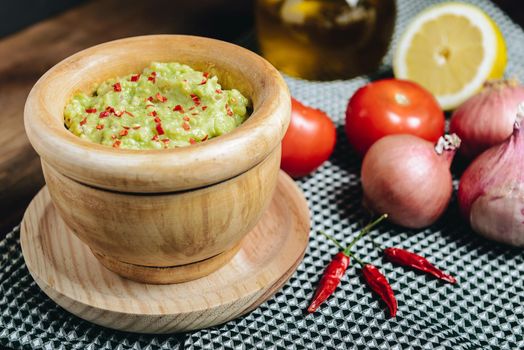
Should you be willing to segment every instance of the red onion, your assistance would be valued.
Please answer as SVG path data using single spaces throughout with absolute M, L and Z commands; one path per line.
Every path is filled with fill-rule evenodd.
M 453 113 L 450 125 L 450 132 L 455 133 L 459 136 L 462 142 L 459 153 L 467 158 L 473 158 L 485 150 L 494 145 L 501 143 L 511 134 L 518 104 L 524 100 L 524 86 L 520 86 L 514 79 L 507 81 L 494 81 L 485 83 L 483 90 L 466 101 Z
M 520 129 L 522 118 L 524 118 L 524 102 L 519 107 L 514 124 L 513 133 L 501 144 L 491 147 L 472 162 L 461 177 L 459 186 L 458 199 L 462 214 L 470 223 L 474 231 L 491 239 L 517 246 L 524 246 L 524 136 Z
M 410 228 L 420 228 L 428 226 L 437 220 L 445 210 L 450 200 L 452 192 L 452 177 L 449 169 L 456 150 L 460 144 L 460 138 L 453 134 L 441 137 L 435 145 L 430 142 L 418 137 L 410 135 L 392 135 L 384 137 L 375 143 L 369 150 L 363 160 L 361 178 L 364 195 L 364 205 L 379 213 L 388 213 L 390 220 L 395 223 Z

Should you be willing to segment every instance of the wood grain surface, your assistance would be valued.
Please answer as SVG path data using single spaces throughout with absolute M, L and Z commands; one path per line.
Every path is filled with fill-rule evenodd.
M 214 37 L 226 40 L 234 41 L 251 27 L 251 2 L 240 0 L 229 1 L 223 0 L 204 0 L 197 3 L 161 0 L 124 2 L 115 0 L 103 0 L 90 2 L 32 26 L 27 29 L 0 41 L 0 103 L 2 110 L 0 117 L 0 195 L 0 237 L 18 223 L 27 204 L 44 183 L 38 158 L 29 144 L 24 132 L 23 121 L 23 109 L 26 98 L 32 86 L 42 74 L 62 59 L 84 48 L 113 39 L 136 35 L 162 33 L 187 33 Z
M 206 277 L 189 282 L 169 285 L 155 285 L 138 283 L 122 278 L 106 269 L 98 262 L 89 249 L 71 232 L 60 218 L 52 204 L 46 187 L 33 200 L 24 217 L 21 233 L 21 244 L 26 264 L 32 276 L 45 293 L 64 308 L 82 318 L 107 327 L 134 332 L 157 333 L 168 333 L 203 328 L 222 323 L 252 310 L 275 293 L 291 276 L 302 259 L 308 241 L 309 229 L 309 213 L 307 204 L 301 192 L 287 175 L 281 173 L 274 198 L 260 222 L 245 238 L 239 251 L 229 263 Z

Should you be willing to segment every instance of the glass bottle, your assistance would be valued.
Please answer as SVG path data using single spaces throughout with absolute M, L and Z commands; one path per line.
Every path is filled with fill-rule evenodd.
M 257 0 L 255 9 L 256 27 L 259 46 L 263 56 L 267 59 L 278 69 L 289 75 L 314 80 L 345 79 L 372 72 L 377 69 L 389 45 L 393 31 L 396 14 L 395 0 Z

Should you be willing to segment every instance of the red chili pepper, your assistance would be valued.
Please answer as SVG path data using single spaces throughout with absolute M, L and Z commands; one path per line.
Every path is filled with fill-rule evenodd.
M 94 113 L 98 112 L 97 111 L 97 109 L 95 108 L 87 108 L 89 109 L 85 109 L 85 112 L 89 114 Z
M 109 106 L 107 107 L 106 107 L 105 111 L 109 111 L 108 112 L 113 114 L 115 113 L 115 109 L 113 107 Z
M 119 148 L 121 144 L 121 141 L 119 140 L 115 140 L 112 146 L 115 148 Z
M 167 101 L 167 97 L 163 96 L 159 93 L 158 92 L 155 96 L 158 101 L 161 102 L 165 102 Z
M 85 125 L 87 121 L 87 117 L 85 117 L 80 121 L 79 125 L 80 123 L 80 127 L 81 126 Z
M 109 116 L 110 114 L 110 112 L 106 110 L 107 111 L 104 111 L 99 114 L 99 118 L 105 118 Z
M 154 100 L 152 96 L 150 96 L 145 100 L 148 101 L 152 102 Z
M 121 92 L 122 88 L 121 89 L 121 84 L 118 82 L 114 84 L 113 87 L 114 91 L 117 92 Z
M 137 82 L 139 79 L 141 75 L 139 74 L 138 74 L 131 76 L 131 77 L 130 81 L 133 82 Z
M 96 129 L 101 130 L 105 127 L 104 126 L 103 124 L 98 124 L 96 127 Z
M 173 109 L 173 111 L 179 111 L 180 113 L 184 113 L 184 110 L 182 106 L 180 105 L 176 105 Z
M 228 116 L 233 116 L 233 113 L 231 109 L 227 103 L 226 102 L 225 107 L 226 111 Z
M 191 127 L 190 126 L 187 122 L 183 122 L 182 125 L 183 129 L 187 131 L 189 131 Z
M 390 247 L 385 249 L 384 248 L 384 253 L 387 258 L 392 262 L 405 266 L 413 267 L 415 269 L 425 272 L 445 281 L 452 283 L 456 283 L 456 279 L 452 276 L 445 273 L 433 265 L 425 258 L 412 252 L 398 248 Z
M 150 76 L 148 77 L 148 81 L 152 81 L 152 83 L 155 83 L 156 81 L 156 77 L 157 73 L 156 72 L 152 72 Z
M 157 116 L 157 112 L 156 111 L 152 111 L 147 114 L 150 116 Z
M 195 94 L 190 94 L 191 98 L 193 101 L 193 102 L 196 106 L 200 105 L 200 98 Z
M 163 135 L 164 133 L 164 131 L 162 127 L 161 123 L 157 123 L 156 125 L 156 129 L 159 135 Z
M 201 107 L 202 111 L 205 111 L 207 108 L 207 106 L 203 106 Z
M 378 294 L 387 305 L 390 313 L 390 317 L 395 317 L 397 312 L 397 308 L 398 308 L 396 299 L 389 283 L 384 275 L 379 271 L 377 267 L 369 264 L 365 264 L 362 270 L 364 278 L 373 291 Z
M 315 312 L 318 308 L 335 290 L 348 267 L 350 262 L 350 257 L 341 252 L 338 252 L 326 268 L 322 277 L 319 282 L 316 292 L 307 310 L 310 313 Z
M 154 135 L 151 140 L 154 141 L 158 141 L 159 138 L 158 135 Z
M 124 129 L 120 131 L 119 134 L 120 136 L 124 136 L 128 135 L 128 130 Z
M 133 115 L 132 113 L 128 111 L 124 111 L 124 113 L 130 115 L 128 116 L 134 117 L 134 113 Z
M 162 120 L 158 117 L 155 117 L 154 120 L 156 123 L 160 123 L 161 121 Z

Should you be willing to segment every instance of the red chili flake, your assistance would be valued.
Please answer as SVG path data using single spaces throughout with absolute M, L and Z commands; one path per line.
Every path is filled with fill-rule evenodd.
M 202 111 L 205 111 L 207 108 L 207 106 L 203 106 L 201 107 Z
M 99 118 L 105 118 L 109 116 L 110 114 L 110 112 L 106 110 L 107 111 L 104 111 L 99 114 Z
M 183 119 L 183 120 L 188 121 L 190 121 L 190 118 L 188 116 L 184 116 Z
M 109 111 L 108 112 L 113 114 L 115 113 L 115 109 L 113 107 L 109 106 L 107 106 L 105 110 L 105 111 Z
M 160 123 L 161 121 L 162 120 L 158 117 L 155 117 L 154 120 L 156 123 Z
M 191 98 L 196 106 L 200 105 L 200 98 L 195 94 L 191 94 L 191 96 L 190 94 Z
M 130 128 L 131 127 L 125 126 L 123 126 L 124 129 L 129 130 Z
M 192 144 L 196 144 L 196 142 L 193 138 L 189 138 L 189 143 Z
M 158 101 L 161 102 L 165 102 L 167 101 L 167 97 L 163 96 L 159 93 L 158 92 L 155 96 Z
M 208 72 L 204 72 L 203 74 L 203 78 L 201 82 L 200 81 L 200 85 L 202 85 L 206 84 L 209 76 L 209 73 Z
M 132 127 L 132 129 L 137 130 L 141 128 L 141 126 L 140 125 Z
M 114 135 L 111 135 L 111 139 L 115 140 L 117 138 L 116 135 L 112 134 Z
M 170 141 L 170 139 L 167 138 L 160 140 L 165 143 L 169 143 Z
M 226 102 L 225 107 L 226 111 L 228 116 L 233 116 L 233 113 L 231 109 L 227 103 Z
M 118 82 L 114 84 L 113 87 L 114 91 L 117 92 L 121 92 L 122 88 L 121 89 L 121 84 Z
M 195 106 L 193 106 L 188 109 L 191 111 L 195 109 Z
M 96 127 L 96 129 L 101 130 L 105 127 L 104 126 L 103 124 L 98 124 Z
M 184 111 L 183 106 L 179 105 L 176 105 L 173 109 L 173 111 L 179 111 L 180 113 L 184 113 Z
M 156 141 L 158 141 L 159 138 L 158 135 L 154 135 L 151 140 Z
M 115 140 L 114 144 L 113 142 L 113 147 L 115 148 L 119 148 L 121 144 L 121 141 L 119 140 Z
M 156 77 L 157 73 L 156 72 L 152 72 L 150 76 L 148 77 L 148 81 L 152 81 L 152 83 L 155 83 L 156 81 Z
M 89 109 L 85 109 L 85 112 L 90 114 L 92 113 L 96 113 L 97 111 L 97 109 L 95 108 L 87 108 Z
M 206 78 L 208 78 L 210 74 L 209 72 L 203 72 L 203 76 Z
M 190 114 L 194 116 L 198 115 L 198 113 L 196 112 L 193 113 Z
M 152 102 L 154 99 L 152 96 L 150 96 L 145 100 L 148 101 Z
M 152 111 L 147 114 L 150 116 L 157 116 L 157 112 L 156 111 Z
M 206 134 L 204 138 L 201 140 L 202 142 L 207 140 L 208 139 L 208 135 Z
M 80 121 L 80 126 L 84 125 L 84 123 L 85 125 L 87 121 L 87 117 L 83 117 L 85 118 Z
M 182 123 L 182 128 L 183 126 L 184 130 L 188 131 L 192 128 L 190 126 L 187 122 L 183 122 L 185 123 Z
M 164 131 L 162 127 L 161 123 L 157 123 L 159 124 L 156 124 L 156 129 L 159 135 L 163 135 L 164 133 Z
M 124 136 L 128 135 L 128 130 L 124 129 L 120 131 L 119 134 L 120 136 Z
M 140 74 L 138 74 L 131 76 L 131 77 L 130 81 L 133 82 L 137 82 L 139 80 L 140 76 Z
M 121 117 L 124 113 L 124 111 L 118 111 L 120 112 L 116 112 L 115 115 L 117 117 Z
M 155 107 L 155 106 L 151 104 L 147 104 L 145 107 L 146 109 L 151 107 Z
M 221 94 L 223 92 L 221 91 L 223 90 L 217 89 L 214 91 L 218 94 Z
M 133 115 L 132 113 L 128 111 L 124 111 L 124 113 L 130 115 L 128 116 L 134 117 L 134 113 Z

